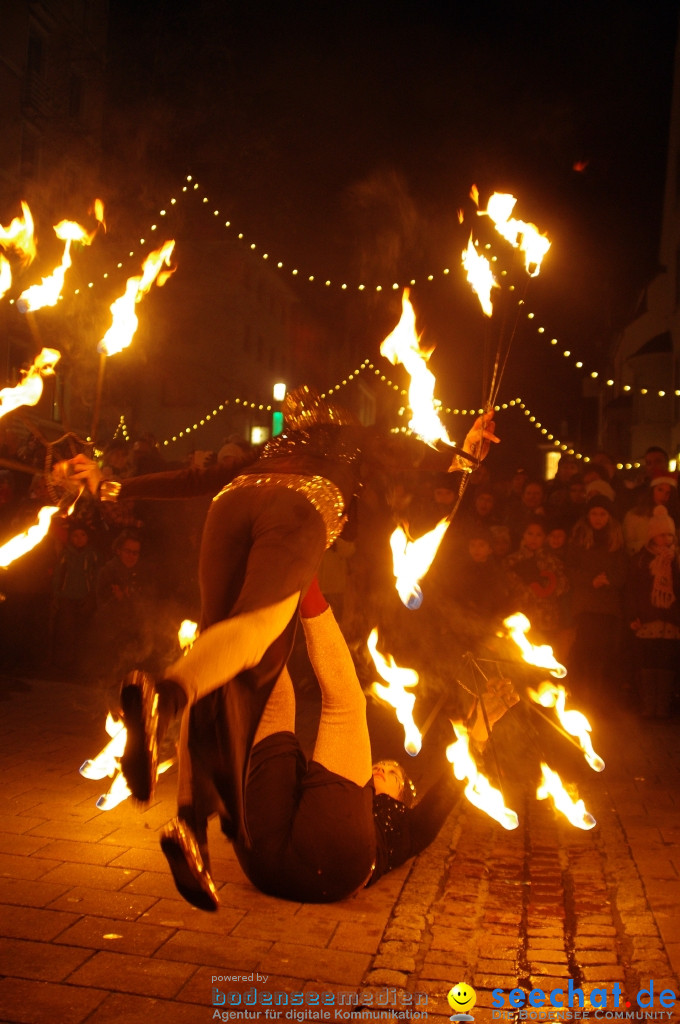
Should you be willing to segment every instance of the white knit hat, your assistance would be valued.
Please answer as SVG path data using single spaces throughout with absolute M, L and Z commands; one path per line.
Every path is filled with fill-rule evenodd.
M 648 537 L 650 540 L 660 535 L 675 535 L 676 529 L 675 524 L 664 505 L 660 504 L 655 506 L 649 521 L 648 530 Z
M 601 495 L 607 498 L 610 502 L 614 502 L 616 495 L 614 489 L 605 481 L 601 479 L 595 479 L 586 484 L 586 495 L 588 499 L 597 494 Z

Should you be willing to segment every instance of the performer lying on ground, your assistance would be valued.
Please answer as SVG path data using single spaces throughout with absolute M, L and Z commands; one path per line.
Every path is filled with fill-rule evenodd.
M 399 468 L 399 440 L 358 425 L 307 387 L 287 395 L 285 407 L 286 432 L 267 443 L 261 453 L 213 501 L 206 520 L 199 561 L 202 608 L 201 632 L 190 652 L 172 665 L 156 686 L 143 673 L 133 673 L 121 689 L 121 704 L 128 736 L 121 766 L 133 795 L 142 803 L 152 799 L 156 776 L 158 733 L 174 715 L 181 713 L 178 806 L 192 805 L 194 793 L 186 750 L 200 723 L 218 720 L 224 725 L 220 740 L 220 763 L 211 775 L 219 774 L 219 803 L 232 838 L 252 846 L 243 812 L 247 767 L 258 724 L 274 686 L 286 665 L 293 643 L 298 602 L 316 572 L 324 551 L 340 533 L 364 472 Z M 465 439 L 464 448 L 455 453 L 450 468 L 465 471 L 483 459 L 495 438 L 492 412 L 478 418 Z M 141 494 L 133 479 L 123 484 L 122 496 L 154 497 L 154 478 L 150 476 L 151 489 Z M 172 480 L 162 473 L 168 485 L 164 496 L 172 495 Z M 421 455 L 430 449 L 420 444 Z
M 277 897 L 302 902 L 332 902 L 346 898 L 423 850 L 433 841 L 459 797 L 462 785 L 456 782 L 450 765 L 419 802 L 412 806 L 415 791 L 398 762 L 384 760 L 372 766 L 365 698 L 344 638 L 315 580 L 302 599 L 300 610 L 310 660 L 321 689 L 322 703 L 319 726 L 311 760 L 307 763 L 295 734 L 295 697 L 292 682 L 285 667 L 272 689 L 256 730 L 245 787 L 245 813 L 250 845 L 238 834 L 234 839 L 235 853 L 248 879 L 263 892 Z M 209 873 L 205 822 L 196 821 L 195 808 L 184 808 L 184 815 L 165 831 L 161 843 L 181 895 L 201 909 L 216 910 L 219 899 Z M 499 681 L 483 696 L 488 723 L 493 725 L 518 698 L 509 681 Z M 475 708 L 471 733 L 480 748 L 487 738 L 483 715 Z

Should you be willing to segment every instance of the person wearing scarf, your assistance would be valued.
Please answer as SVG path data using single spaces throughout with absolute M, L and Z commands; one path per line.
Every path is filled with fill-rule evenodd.
M 628 620 L 635 637 L 638 692 L 643 716 L 651 718 L 667 718 L 671 712 L 674 699 L 677 695 L 678 669 L 680 662 L 680 565 L 678 557 L 676 526 L 663 505 L 657 505 L 650 518 L 647 543 L 632 561 L 627 584 L 627 600 Z

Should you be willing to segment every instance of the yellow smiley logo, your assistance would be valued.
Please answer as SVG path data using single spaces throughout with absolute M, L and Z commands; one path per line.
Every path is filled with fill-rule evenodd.
M 474 1006 L 476 1002 L 476 994 L 474 989 L 470 986 L 464 983 L 458 983 L 450 989 L 447 995 L 447 1001 L 455 1013 L 468 1013 Z

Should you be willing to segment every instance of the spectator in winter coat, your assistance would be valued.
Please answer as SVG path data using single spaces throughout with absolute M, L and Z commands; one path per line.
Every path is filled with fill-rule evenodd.
M 680 663 L 680 566 L 678 556 L 676 526 L 662 505 L 657 505 L 649 520 L 647 544 L 634 557 L 629 573 L 627 589 L 627 608 L 630 626 L 635 636 L 636 680 L 642 714 L 646 717 L 666 718 L 670 712 L 678 678 L 678 667 Z
M 627 565 L 621 526 L 612 514 L 611 501 L 600 495 L 596 495 L 589 500 L 587 513 L 573 529 L 567 556 L 567 573 L 571 590 L 571 607 L 576 632 L 569 665 L 575 687 L 585 696 L 600 698 L 614 694 L 619 684 L 620 653 L 623 633 L 623 591 L 626 581 Z

